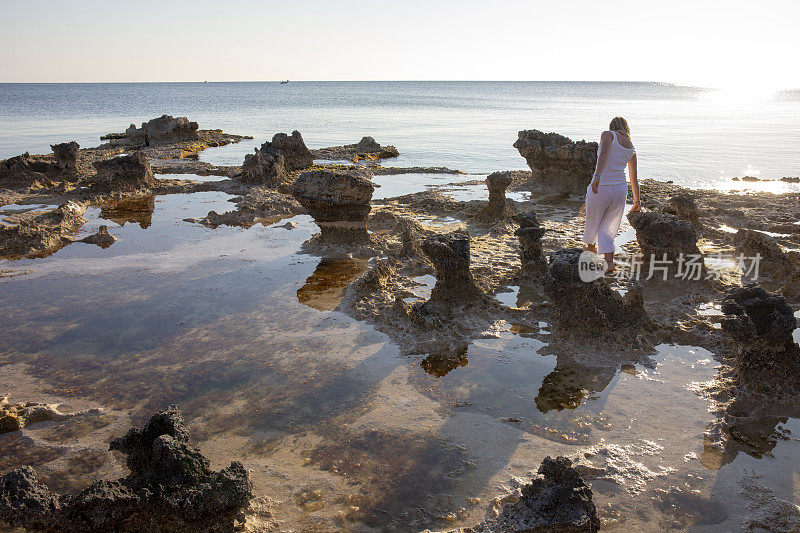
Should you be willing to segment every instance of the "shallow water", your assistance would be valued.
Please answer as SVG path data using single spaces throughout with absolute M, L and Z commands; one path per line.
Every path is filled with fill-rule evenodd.
M 747 505 L 737 484 L 745 468 L 765 475 L 762 481 L 781 498 L 798 501 L 793 466 L 800 455 L 800 420 L 765 421 L 759 444 L 723 458 L 704 448 L 703 434 L 713 417 L 709 403 L 694 392 L 694 384 L 713 379 L 717 370 L 711 354 L 699 348 L 661 345 L 647 364 L 623 359 L 609 367 L 591 368 L 550 352 L 549 346 L 513 324 L 497 338 L 475 339 L 459 357 L 404 357 L 385 335 L 334 310 L 346 285 L 366 267 L 362 261 L 325 259 L 297 252 L 317 228 L 307 215 L 292 217 L 295 229 L 258 225 L 245 229 L 222 226 L 213 230 L 182 220 L 232 208 L 228 194 L 211 192 L 136 198 L 89 209 L 82 236 L 105 224 L 119 240 L 107 250 L 77 242 L 44 259 L 0 262 L 0 269 L 32 269 L 31 273 L 0 281 L 0 317 L 5 333 L 0 339 L 0 391 L 75 404 L 86 402 L 109 409 L 109 418 L 34 427 L 28 433 L 62 443 L 101 430 L 107 440 L 171 403 L 178 403 L 188 421 L 193 440 L 218 468 L 237 458 L 251 471 L 257 496 L 277 499 L 275 514 L 298 530 L 340 523 L 345 527 L 409 530 L 463 526 L 481 520 L 490 499 L 508 489 L 511 478 L 525 475 L 547 455 L 572 454 L 588 449 L 614 466 L 612 479 L 593 480 L 592 487 L 607 528 L 655 530 L 667 527 L 730 531 Z M 96 473 L 112 478 L 121 474 L 102 442 L 85 452 L 69 452 L 53 444 L 33 446 L 15 434 L 0 435 L 2 471 L 27 463 L 35 464 L 58 490 L 84 487 Z M 436 279 L 429 275 L 416 278 L 415 300 L 427 298 Z M 496 296 L 507 305 L 523 304 L 514 288 Z M 129 421 L 112 413 L 129 413 Z

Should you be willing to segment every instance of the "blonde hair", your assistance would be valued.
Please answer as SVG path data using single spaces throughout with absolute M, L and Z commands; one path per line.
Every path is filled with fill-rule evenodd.
M 618 116 L 612 119 L 609 125 L 610 130 L 624 133 L 630 140 L 631 134 L 629 125 L 625 118 Z

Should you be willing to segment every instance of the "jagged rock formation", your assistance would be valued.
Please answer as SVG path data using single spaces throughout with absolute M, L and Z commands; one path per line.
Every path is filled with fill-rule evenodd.
M 369 174 L 363 171 L 336 171 L 318 170 L 303 173 L 293 184 L 292 193 L 299 203 L 307 210 L 321 230 L 320 241 L 333 244 L 360 244 L 369 243 L 370 239 L 366 226 L 371 207 L 370 203 L 374 189 Z
M 513 145 L 525 159 L 532 172 L 532 181 L 536 186 L 553 189 L 560 192 L 583 194 L 591 181 L 596 166 L 598 143 L 582 141 L 575 142 L 564 136 L 554 133 L 545 133 L 536 129 L 520 131 L 517 140 Z
M 667 263 L 659 266 L 665 268 L 667 273 L 677 275 L 679 266 L 684 269 L 686 261 L 695 260 L 698 264 L 702 264 L 702 255 L 697 245 L 698 236 L 692 223 L 686 220 L 681 220 L 674 214 L 650 212 L 629 212 L 627 216 L 631 226 L 635 229 L 637 240 L 642 252 L 644 264 L 649 266 L 651 259 L 657 263 L 666 259 Z M 684 261 L 684 267 L 680 263 L 681 254 Z M 658 276 L 659 272 L 653 275 Z
M 789 274 L 795 270 L 798 266 L 791 256 L 783 250 L 774 237 L 763 232 L 746 229 L 741 229 L 734 235 L 734 241 L 738 251 L 746 256 L 754 257 L 758 254 L 761 258 L 760 269 L 784 276 Z
M 559 250 L 551 254 L 549 268 L 545 276 L 543 287 L 546 295 L 554 307 L 559 329 L 565 332 L 571 331 L 594 335 L 601 335 L 624 328 L 646 326 L 650 324 L 650 320 L 644 308 L 641 286 L 634 286 L 623 297 L 609 285 L 605 278 L 600 278 L 590 282 L 582 281 L 579 272 L 579 264 L 582 250 L 575 248 Z
M 256 149 L 254 154 L 246 154 L 242 169 L 241 180 L 246 183 L 252 184 L 263 185 L 268 187 L 277 188 L 288 184 L 287 174 L 283 155 L 275 151 Z
M 548 265 L 547 260 L 543 252 L 541 240 L 545 232 L 544 228 L 540 226 L 538 219 L 533 211 L 517 214 L 513 219 L 521 226 L 515 233 L 519 239 L 521 265 L 523 274 L 537 277 L 542 275 L 547 271 Z
M 386 158 L 397 157 L 400 152 L 393 146 L 382 146 L 369 136 L 364 136 L 358 143 L 348 145 L 331 147 L 314 150 L 313 153 L 316 159 L 325 160 L 349 160 L 353 162 L 365 161 L 375 161 Z
M 722 304 L 722 310 L 726 317 L 721 320 L 722 329 L 741 345 L 736 358 L 735 368 L 739 377 L 747 383 L 765 383 L 768 388 L 787 386 L 795 388 L 800 384 L 800 349 L 793 339 L 793 332 L 797 327 L 797 321 L 792 309 L 781 295 L 768 292 L 754 282 L 744 286 L 731 289 L 726 295 Z
M 76 173 L 77 157 L 78 156 L 79 144 L 72 140 L 71 142 L 52 145 L 51 146 L 57 164 L 62 171 L 72 174 Z
M 273 138 L 271 142 L 267 142 L 262 145 L 261 150 L 273 150 L 278 152 L 283 155 L 287 171 L 301 170 L 310 167 L 313 163 L 314 157 L 310 150 L 307 148 L 299 131 L 295 130 L 290 136 L 284 133 L 277 133 Z
M 700 212 L 694 197 L 688 193 L 678 193 L 670 198 L 667 205 L 663 210 L 666 213 L 675 215 L 678 219 L 690 222 L 699 235 L 702 231 L 702 224 L 700 220 Z
M 266 186 L 273 188 L 279 188 L 288 184 L 289 182 L 283 155 L 275 151 L 263 151 L 257 148 L 254 154 L 246 154 L 242 169 L 241 180 L 246 183 Z
M 155 186 L 157 182 L 147 158 L 140 151 L 132 154 L 95 162 L 94 166 L 97 172 L 90 182 L 93 187 L 102 192 L 131 191 L 149 189 Z
M 0 434 L 19 430 L 27 426 L 40 422 L 50 420 L 58 420 L 69 417 L 70 415 L 59 412 L 56 404 L 41 404 L 32 402 L 16 403 L 11 403 L 5 395 L 0 398 Z
M 237 461 L 221 471 L 212 471 L 206 458 L 197 450 L 186 445 L 189 438 L 180 412 L 173 406 L 154 415 L 142 429 L 132 429 L 125 436 L 112 441 L 110 448 L 126 454 L 130 476 L 116 481 L 99 481 L 77 494 L 54 495 L 37 480 L 32 467 L 24 467 L 5 474 L 0 479 L 0 520 L 16 527 L 54 532 L 121 531 L 234 531 L 234 524 L 252 497 L 252 485 L 243 466 Z
M 600 523 L 592 497 L 592 491 L 577 472 L 568 458 L 560 457 L 553 459 L 548 456 L 542 462 L 538 470 L 538 477 L 522 487 L 517 501 L 505 504 L 497 516 L 488 518 L 475 529 L 476 532 L 580 532 L 593 533 L 599 530 Z
M 194 141 L 199 139 L 198 122 L 189 121 L 186 117 L 175 118 L 168 115 L 161 116 L 143 123 L 139 129 L 133 124 L 122 134 L 110 134 L 100 138 L 104 140 L 110 140 L 114 144 L 119 144 L 129 147 L 156 146 L 185 141 Z
M 428 310 L 440 307 L 457 307 L 485 299 L 485 295 L 476 284 L 470 269 L 470 239 L 468 235 L 461 233 L 450 233 L 448 234 L 435 234 L 426 238 L 421 245 L 422 250 L 434 266 L 436 273 L 436 282 L 431 292 L 431 297 L 423 306 Z
M 313 164 L 314 156 L 306 146 L 300 133 L 295 130 L 290 136 L 284 133 L 279 133 L 274 136 L 271 142 L 267 140 L 260 148 L 255 150 L 255 154 L 247 154 L 242 169 L 242 182 L 267 185 L 273 188 L 288 184 L 287 173 L 308 168 Z
M 117 240 L 115 236 L 109 234 L 107 225 L 101 225 L 96 233 L 81 239 L 81 242 L 90 244 L 94 244 L 104 249 L 109 247 Z
M 26 213 L 9 217 L 5 220 L 16 222 L 13 226 L 0 222 L 0 257 L 35 257 L 47 255 L 72 242 L 68 237 L 87 222 L 83 215 L 86 211 L 85 205 L 69 202 L 51 211 Z
M 77 168 L 76 168 L 79 145 L 74 142 L 51 145 L 55 158 L 55 162 L 44 156 L 31 156 L 29 152 L 0 161 L 0 182 L 6 182 L 7 186 L 14 187 L 52 186 L 65 180 L 74 181 L 77 177 Z
M 496 172 L 491 174 L 486 178 L 486 182 L 489 193 L 489 199 L 487 205 L 477 216 L 480 220 L 489 221 L 508 219 L 513 216 L 513 210 L 508 204 L 505 194 L 507 189 L 512 184 L 512 177 L 510 172 Z

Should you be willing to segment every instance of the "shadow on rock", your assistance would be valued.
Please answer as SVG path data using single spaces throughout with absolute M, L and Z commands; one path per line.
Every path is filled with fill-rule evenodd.
M 236 461 L 221 471 L 210 471 L 208 460 L 197 450 L 186 445 L 189 438 L 180 412 L 173 406 L 154 415 L 143 428 L 130 430 L 125 436 L 112 441 L 110 448 L 126 454 L 130 476 L 116 481 L 99 481 L 77 494 L 55 495 L 37 481 L 32 467 L 24 467 L 0 476 L 0 519 L 13 526 L 36 530 L 70 532 L 103 531 L 233 531 L 235 520 L 244 518 L 242 512 L 252 497 L 252 485 L 242 464 Z

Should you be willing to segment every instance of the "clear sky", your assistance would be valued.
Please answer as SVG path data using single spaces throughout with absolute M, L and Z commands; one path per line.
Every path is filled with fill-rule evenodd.
M 0 82 L 188 81 L 293 80 L 607 80 L 658 81 L 717 87 L 800 88 L 797 54 L 800 49 L 800 1 L 794 0 L 630 0 L 394 0 L 287 0 L 273 1 L 235 0 L 173 0 L 121 2 L 113 0 L 0 0 Z

